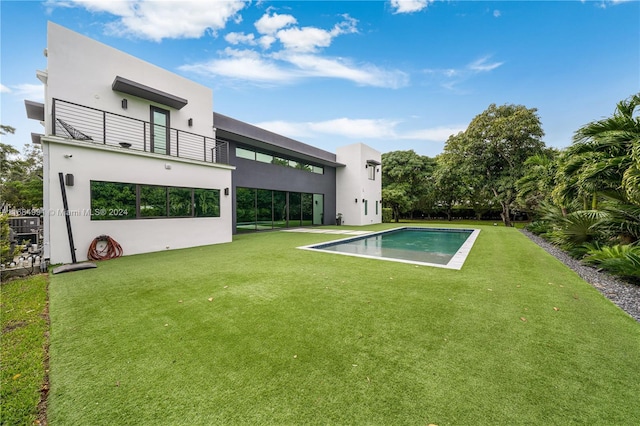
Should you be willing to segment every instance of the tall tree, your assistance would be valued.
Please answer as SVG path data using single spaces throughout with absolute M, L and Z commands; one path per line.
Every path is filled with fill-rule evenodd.
M 447 154 L 441 154 L 436 157 L 437 165 L 434 175 L 435 190 L 436 196 L 435 200 L 438 206 L 444 209 L 448 220 L 451 221 L 454 206 L 461 203 L 468 198 L 469 194 L 468 186 L 466 184 L 463 176 L 455 163 L 449 158 Z M 456 137 L 451 135 L 450 139 Z
M 382 171 L 383 203 L 393 209 L 396 222 L 401 213 L 412 212 L 428 194 L 431 183 L 430 178 L 435 166 L 435 160 L 429 157 L 419 155 L 412 150 L 405 151 L 394 151 L 382 154 L 383 173 Z
M 17 149 L 10 145 L 0 143 L 0 203 L 3 208 L 8 207 L 31 209 L 42 207 L 43 190 L 42 185 L 42 153 L 39 147 L 26 144 L 22 156 Z M 11 126 L 0 125 L 0 134 L 4 135 L 16 132 Z
M 528 211 L 535 211 L 542 202 L 553 203 L 552 192 L 557 183 L 556 178 L 559 151 L 553 148 L 547 148 L 542 153 L 533 155 L 526 160 L 524 164 L 524 175 L 515 183 L 518 191 L 518 203 Z
M 474 118 L 465 132 L 448 141 L 444 150 L 459 167 L 462 172 L 476 183 L 476 190 L 486 189 L 492 194 L 495 201 L 501 205 L 501 216 L 505 226 L 511 226 L 511 209 L 517 197 L 516 181 L 523 176 L 523 164 L 527 158 L 542 151 L 544 143 L 541 139 L 544 134 L 536 108 L 529 109 L 521 105 L 506 105 L 498 106 L 491 104 L 485 111 Z

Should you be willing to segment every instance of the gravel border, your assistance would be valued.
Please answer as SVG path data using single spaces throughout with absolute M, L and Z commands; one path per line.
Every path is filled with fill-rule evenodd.
M 571 257 L 561 249 L 538 236 L 522 228 L 520 231 L 539 246 L 562 262 L 595 288 L 606 297 L 640 323 L 640 285 L 636 285 L 625 282 L 605 272 L 599 272 L 596 268 L 586 265 L 578 260 Z

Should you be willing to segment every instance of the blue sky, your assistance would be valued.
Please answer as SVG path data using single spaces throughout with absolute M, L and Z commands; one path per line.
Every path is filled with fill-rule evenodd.
M 14 136 L 4 136 L 2 141 L 18 147 L 30 142 L 30 132 L 43 132 L 38 123 L 26 119 L 23 99 L 42 100 L 43 88 L 35 76 L 36 69 L 45 69 L 46 24 L 49 20 L 214 89 L 214 110 L 332 152 L 339 146 L 361 141 L 382 152 L 411 149 L 422 155 L 434 156 L 440 153 L 448 136 L 465 129 L 471 120 L 492 104 L 519 104 L 538 109 L 548 146 L 567 147 L 575 130 L 586 123 L 611 115 L 617 102 L 640 91 L 640 3 L 636 1 L 402 1 L 145 1 L 1 1 L 0 71 L 1 123 L 18 129 Z

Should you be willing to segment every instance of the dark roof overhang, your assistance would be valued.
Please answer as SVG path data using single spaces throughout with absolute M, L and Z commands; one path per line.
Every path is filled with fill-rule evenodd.
M 214 126 L 216 129 L 216 138 L 230 140 L 242 145 L 269 153 L 282 155 L 284 157 L 303 160 L 311 164 L 332 167 L 344 167 L 344 164 L 336 162 L 336 155 L 312 146 L 263 129 L 218 113 L 214 113 Z
M 41 144 L 41 138 L 45 135 L 36 133 L 31 133 L 31 139 L 33 144 Z
M 116 76 L 112 85 L 112 90 L 135 96 L 176 109 L 181 109 L 188 104 L 188 100 L 139 83 L 120 76 Z
M 25 106 L 28 118 L 40 121 L 44 121 L 45 117 L 44 108 L 44 104 L 35 101 L 25 100 Z

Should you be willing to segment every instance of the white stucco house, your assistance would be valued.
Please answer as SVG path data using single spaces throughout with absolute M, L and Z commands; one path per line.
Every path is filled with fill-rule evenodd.
M 350 145 L 339 149 L 336 155 L 214 112 L 213 90 L 53 23 L 48 23 L 47 69 L 36 72 L 45 89 L 45 104 L 26 101 L 27 115 L 44 123 L 44 134 L 33 136 L 34 142 L 41 143 L 44 155 L 44 237 L 43 241 L 44 257 L 54 264 L 86 260 L 90 243 L 99 235 L 108 235 L 120 243 L 126 254 L 132 254 L 231 242 L 233 233 L 287 227 L 335 224 L 336 213 L 342 213 L 344 224 L 354 226 L 381 222 L 380 153 L 363 144 Z

